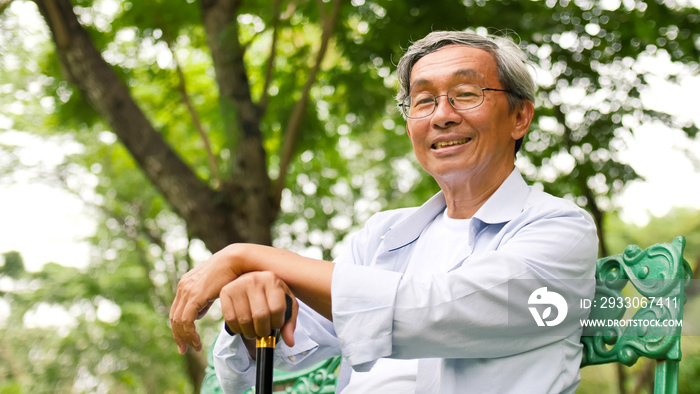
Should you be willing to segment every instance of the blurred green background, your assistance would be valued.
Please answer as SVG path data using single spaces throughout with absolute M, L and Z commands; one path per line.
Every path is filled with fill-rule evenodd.
M 178 278 L 229 242 L 267 243 L 314 257 L 332 259 L 343 245 L 342 240 L 379 210 L 418 205 L 438 190 L 436 183 L 418 167 L 393 97 L 398 89 L 394 66 L 409 43 L 436 29 L 461 30 L 509 36 L 527 52 L 538 87 L 535 119 L 516 164 L 528 181 L 549 192 L 573 200 L 594 215 L 601 240 L 601 256 L 619 253 L 630 243 L 645 247 L 683 235 L 687 237 L 686 259 L 700 272 L 700 142 L 697 138 L 700 38 L 700 11 L 697 1 L 612 0 L 544 1 L 293 0 L 235 1 L 0 0 L 0 253 L 0 393 L 197 393 L 205 361 L 202 354 L 178 355 L 168 327 L 168 313 Z M 603 366 L 582 369 L 581 393 L 648 392 L 653 363 L 643 360 L 633 367 Z M 696 336 L 684 336 L 680 384 L 682 393 L 700 392 L 700 342 Z M 198 326 L 208 344 L 219 330 L 221 314 L 216 305 Z M 81 238 L 77 241 L 51 242 L 45 235 L 48 228 Z M 691 294 L 685 318 L 697 321 L 700 297 Z M 70 211 L 74 221 L 56 223 L 55 212 Z M 22 248 L 9 240 L 23 239 Z

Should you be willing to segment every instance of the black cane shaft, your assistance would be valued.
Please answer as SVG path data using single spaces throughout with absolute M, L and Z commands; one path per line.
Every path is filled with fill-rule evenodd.
M 273 330 L 270 336 L 256 339 L 256 377 L 255 394 L 273 394 L 273 363 L 275 346 L 280 337 L 280 330 Z M 287 295 L 285 295 L 286 305 L 285 318 L 285 322 L 291 318 L 292 310 L 292 299 Z
M 271 336 L 256 339 L 256 363 L 257 367 L 256 374 L 256 386 L 255 394 L 273 394 L 273 369 L 274 349 L 275 349 L 277 333 L 273 332 Z

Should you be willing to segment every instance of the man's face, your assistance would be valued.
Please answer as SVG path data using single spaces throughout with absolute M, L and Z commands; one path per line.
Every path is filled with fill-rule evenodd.
M 505 172 L 507 176 L 513 168 L 515 140 L 524 136 L 532 117 L 532 104 L 524 105 L 527 109 L 517 109 L 510 114 L 505 92 L 485 91 L 484 103 L 473 109 L 457 111 L 449 104 L 446 97 L 439 97 L 437 107 L 432 115 L 419 119 L 407 119 L 407 130 L 418 160 L 424 169 L 434 177 L 443 189 L 452 182 L 461 182 L 475 176 L 493 176 Z M 427 92 L 436 96 L 447 94 L 450 89 L 461 84 L 475 84 L 485 88 L 504 89 L 498 78 L 497 67 L 493 56 L 484 50 L 458 45 L 448 45 L 422 58 L 413 66 L 411 74 L 411 96 L 418 92 Z

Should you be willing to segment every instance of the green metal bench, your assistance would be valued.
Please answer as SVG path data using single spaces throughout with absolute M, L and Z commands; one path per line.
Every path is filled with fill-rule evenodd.
M 658 320 L 679 321 L 683 319 L 683 310 L 686 300 L 685 288 L 689 285 L 692 274 L 691 268 L 683 256 L 685 245 L 685 238 L 679 236 L 670 243 L 658 243 L 644 250 L 635 245 L 628 246 L 622 254 L 602 258 L 597 261 L 596 274 L 597 284 L 594 304 L 589 319 L 622 319 L 626 311 L 625 304 L 618 308 L 602 308 L 603 304 L 610 305 L 606 300 L 614 299 L 645 300 L 651 301 L 637 310 L 631 318 L 632 321 Z M 582 337 L 584 348 L 582 367 L 615 362 L 631 366 L 641 357 L 657 360 L 654 389 L 655 393 L 678 393 L 679 366 L 681 358 L 681 326 L 655 327 L 630 324 L 626 327 L 585 328 Z M 629 294 L 623 295 L 622 291 L 629 281 L 632 285 L 635 291 L 644 298 Z
M 685 289 L 692 275 L 691 268 L 683 256 L 686 240 L 679 236 L 670 243 L 658 243 L 644 250 L 635 245 L 628 246 L 622 254 L 602 258 L 597 261 L 596 272 L 596 293 L 591 305 L 590 320 L 614 320 L 627 319 L 631 321 L 668 320 L 683 320 L 683 307 L 686 301 Z M 680 339 L 682 326 L 652 327 L 630 323 L 623 327 L 585 327 L 581 341 L 584 347 L 581 367 L 618 362 L 631 367 L 641 357 L 657 360 L 654 392 L 668 394 L 677 393 L 679 368 L 681 357 Z M 294 372 L 275 371 L 274 380 L 277 393 L 318 394 L 335 393 L 340 357 L 335 357 L 303 370 Z M 208 354 L 208 364 L 201 394 L 222 393 L 213 366 L 212 344 Z M 620 300 L 637 300 L 628 308 L 627 302 L 616 302 Z M 627 309 L 635 313 L 629 318 L 625 316 Z M 641 305 L 642 300 L 648 301 Z
M 337 375 L 341 361 L 341 357 L 334 357 L 302 370 L 291 372 L 276 370 L 274 371 L 273 380 L 275 389 L 274 394 L 292 393 L 299 394 L 331 394 L 335 393 L 337 381 Z M 218 394 L 223 392 L 215 375 L 213 364 L 212 344 L 208 353 L 208 364 L 201 390 L 201 394 Z M 255 391 L 251 389 L 243 393 L 251 394 Z

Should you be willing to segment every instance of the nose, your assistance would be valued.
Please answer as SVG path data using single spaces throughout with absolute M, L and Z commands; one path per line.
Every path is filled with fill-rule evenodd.
M 450 104 L 450 98 L 446 95 L 436 96 L 436 107 L 431 117 L 431 121 L 435 127 L 444 128 L 460 123 L 461 117 L 457 110 Z M 445 97 L 444 103 L 441 103 L 441 97 Z

